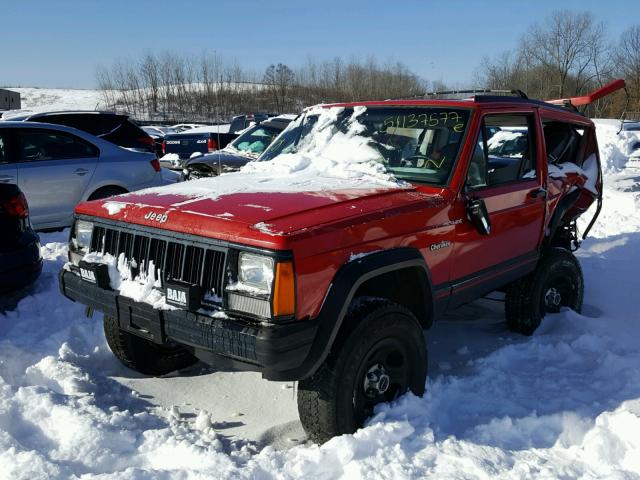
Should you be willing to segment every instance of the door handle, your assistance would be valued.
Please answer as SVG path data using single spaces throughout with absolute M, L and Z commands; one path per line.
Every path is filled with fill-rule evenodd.
M 538 189 L 530 191 L 529 196 L 533 198 L 546 198 L 547 194 L 547 190 L 543 188 L 538 188 Z
M 83 176 L 87 174 L 88 172 L 88 170 L 87 169 L 79 168 L 75 170 L 74 173 L 75 174 L 79 176 Z
M 13 176 L 9 175 L 0 175 L 0 182 L 3 183 L 7 183 L 11 182 L 14 178 Z

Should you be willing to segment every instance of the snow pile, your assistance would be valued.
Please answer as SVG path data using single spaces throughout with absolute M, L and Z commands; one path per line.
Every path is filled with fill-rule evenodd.
M 166 303 L 166 298 L 161 289 L 161 282 L 152 260 L 147 264 L 141 264 L 136 275 L 133 274 L 133 269 L 137 267 L 134 260 L 128 261 L 125 257 L 124 253 L 120 254 L 117 258 L 107 253 L 95 252 L 91 252 L 84 256 L 85 262 L 105 264 L 108 268 L 111 289 L 119 291 L 120 295 L 130 298 L 136 301 L 146 303 L 157 309 L 171 309 L 175 308 Z
M 606 175 L 603 214 L 578 254 L 585 274 L 585 303 L 582 314 L 566 311 L 545 318 L 540 329 L 530 338 L 508 333 L 497 302 L 480 301 L 467 305 L 428 331 L 429 377 L 425 398 L 407 395 L 380 409 L 365 429 L 332 440 L 322 446 L 304 444 L 288 448 L 275 448 L 278 438 L 288 441 L 288 426 L 295 421 L 296 412 L 275 424 L 267 437 L 229 438 L 227 421 L 212 412 L 219 403 L 238 404 L 248 399 L 262 418 L 276 418 L 282 402 L 275 401 L 265 382 L 238 374 L 216 371 L 200 377 L 196 366 L 185 375 L 154 379 L 141 377 L 122 367 L 105 345 L 100 315 L 85 319 L 82 306 L 64 299 L 57 288 L 57 273 L 66 261 L 67 232 L 42 235 L 44 271 L 32 290 L 13 307 L 0 314 L 0 478 L 198 479 L 203 478 L 538 478 L 640 478 L 640 321 L 634 295 L 640 261 L 640 182 L 629 170 Z M 235 385 L 228 397 L 209 387 L 213 380 L 218 386 Z M 192 415 L 186 415 L 182 401 L 200 402 Z M 147 390 L 143 393 L 125 385 L 133 383 Z M 242 425 L 247 419 L 237 414 L 235 423 Z
M 365 107 L 356 107 L 348 123 L 349 127 L 347 132 L 336 131 L 333 124 L 343 109 L 335 108 L 322 108 L 315 111 L 319 116 L 310 136 L 310 140 L 300 145 L 296 153 L 280 155 L 268 162 L 250 162 L 238 172 L 171 185 L 166 187 L 145 189 L 135 194 L 181 195 L 197 198 L 209 198 L 214 199 L 227 194 L 246 192 L 291 192 L 336 190 L 341 189 L 400 188 L 407 185 L 389 174 L 380 162 L 381 154 L 369 144 L 366 138 L 358 135 L 363 127 L 356 118 L 365 111 Z
M 613 119 L 593 119 L 596 129 L 600 154 L 603 170 L 607 172 L 615 172 L 624 169 L 629 160 L 629 156 L 635 153 L 633 147 L 640 142 L 640 132 L 621 130 L 621 121 Z

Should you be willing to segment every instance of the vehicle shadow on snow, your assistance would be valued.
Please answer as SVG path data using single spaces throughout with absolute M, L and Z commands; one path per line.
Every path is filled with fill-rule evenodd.
M 502 303 L 484 299 L 466 305 L 449 314 L 427 332 L 430 365 L 426 396 L 421 399 L 406 397 L 387 413 L 391 419 L 405 414 L 416 430 L 432 429 L 437 441 L 452 436 L 482 444 L 514 450 L 551 447 L 559 441 L 565 444 L 579 442 L 601 413 L 616 409 L 624 401 L 640 397 L 640 348 L 635 340 L 640 336 L 640 324 L 633 298 L 623 286 L 634 284 L 640 259 L 640 232 L 586 241 L 580 259 L 585 275 L 585 300 L 582 315 L 568 310 L 547 317 L 533 337 L 526 337 L 509 332 L 505 323 Z

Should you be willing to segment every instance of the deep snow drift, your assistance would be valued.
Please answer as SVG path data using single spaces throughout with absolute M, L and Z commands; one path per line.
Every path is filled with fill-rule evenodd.
M 45 270 L 33 289 L 16 307 L 0 315 L 0 478 L 301 478 L 529 478 L 640 478 L 640 320 L 634 294 L 640 262 L 640 173 L 607 163 L 605 205 L 600 220 L 578 254 L 584 270 L 586 284 L 584 314 L 567 311 L 546 318 L 536 335 L 526 338 L 507 332 L 499 303 L 482 299 L 461 309 L 428 332 L 430 363 L 427 394 L 422 400 L 409 395 L 382 409 L 366 428 L 322 445 L 302 444 L 291 385 L 263 382 L 257 375 L 216 372 L 198 365 L 181 374 L 159 379 L 144 378 L 121 367 L 105 345 L 99 314 L 85 319 L 82 307 L 63 298 L 58 291 L 56 274 L 66 260 L 66 233 L 42 235 Z M 601 138 L 601 145 L 616 145 L 616 137 Z

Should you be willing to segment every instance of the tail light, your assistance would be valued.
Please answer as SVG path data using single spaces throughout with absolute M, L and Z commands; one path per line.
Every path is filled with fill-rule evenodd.
M 217 150 L 218 146 L 216 141 L 210 138 L 209 137 L 207 144 L 208 152 L 212 152 L 216 150 Z
M 166 142 L 164 139 L 162 142 L 162 154 L 165 155 L 166 153 Z
M 23 193 L 21 193 L 16 196 L 10 199 L 2 204 L 3 209 L 12 217 L 26 218 L 29 214 L 28 205 L 25 197 Z
M 161 170 L 161 168 L 159 160 L 156 158 L 155 158 L 150 162 L 153 168 L 156 172 L 160 172 Z
M 146 147 L 151 151 L 155 151 L 155 142 L 152 137 L 146 136 L 148 137 L 140 137 L 136 139 L 137 141 L 138 142 Z

